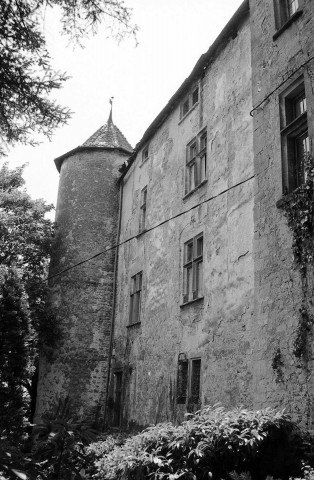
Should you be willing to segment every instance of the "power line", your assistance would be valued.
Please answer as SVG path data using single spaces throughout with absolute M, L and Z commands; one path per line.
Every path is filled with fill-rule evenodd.
M 165 220 L 149 228 L 147 228 L 143 234 L 146 234 L 151 231 L 187 213 L 204 204 L 213 200 L 235 188 L 253 179 L 256 175 L 252 175 L 252 176 L 236 184 L 205 200 Z M 123 245 L 138 237 L 138 234 L 130 237 L 122 242 L 109 247 L 91 256 L 60 271 L 47 277 L 44 281 L 49 280 L 69 271 L 70 270 L 90 261 L 105 253 Z
M 273 90 L 256 106 L 250 111 L 250 114 L 253 118 L 253 112 L 256 110 L 272 96 L 276 91 L 280 89 L 282 85 L 283 85 L 291 78 L 302 68 L 314 59 L 314 55 L 307 60 L 307 61 L 302 64 L 295 70 L 282 82 Z
M 145 230 L 144 234 L 145 234 L 185 214 L 206 203 L 215 199 L 220 196 L 237 187 L 253 179 L 256 175 L 252 175 L 252 176 L 240 182 L 201 202 L 184 211 L 177 214 L 161 222 L 156 225 Z M 50 275 L 45 279 L 41 282 L 35 282 L 34 286 L 45 281 L 47 281 L 63 274 L 69 271 L 98 257 L 99 256 L 125 244 L 138 237 L 138 233 L 120 243 L 116 244 L 101 251 L 95 254 L 94 255 L 74 264 L 54 274 Z M 311 56 L 307 61 L 302 64 L 295 70 L 282 82 L 274 89 L 259 103 L 250 111 L 250 114 L 253 118 L 253 112 L 256 110 L 264 103 L 291 78 L 302 68 L 313 60 L 314 56 Z

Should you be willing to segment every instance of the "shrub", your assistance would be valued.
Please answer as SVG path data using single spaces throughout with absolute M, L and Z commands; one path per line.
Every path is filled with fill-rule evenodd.
M 269 408 L 256 412 L 240 409 L 226 411 L 220 406 L 206 408 L 189 417 L 182 425 L 176 426 L 169 423 L 160 424 L 148 428 L 139 434 L 127 439 L 124 444 L 116 446 L 96 463 L 98 471 L 95 477 L 99 480 L 140 480 L 145 478 L 174 480 L 179 479 L 211 479 L 216 480 L 230 478 L 230 471 L 233 475 L 248 471 L 253 480 L 265 479 L 269 474 L 275 478 L 287 479 L 291 476 L 302 476 L 303 439 L 300 432 L 283 411 L 276 411 Z

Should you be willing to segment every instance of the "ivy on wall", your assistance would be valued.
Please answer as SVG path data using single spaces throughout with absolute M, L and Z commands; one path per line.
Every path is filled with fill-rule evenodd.
M 296 268 L 300 271 L 301 276 L 302 294 L 302 304 L 299 313 L 299 318 L 296 335 L 294 342 L 294 348 L 293 352 L 296 357 L 300 359 L 307 360 L 308 352 L 308 337 L 314 321 L 309 308 L 312 303 L 309 288 L 309 271 L 314 262 L 313 228 L 314 220 L 314 159 L 311 154 L 307 154 L 304 158 L 302 168 L 304 175 L 304 183 L 287 196 L 286 200 L 281 203 L 288 221 L 288 225 L 293 234 L 293 242 L 292 246 Z

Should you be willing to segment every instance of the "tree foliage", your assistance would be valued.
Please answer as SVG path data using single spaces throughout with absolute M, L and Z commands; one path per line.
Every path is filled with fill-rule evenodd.
M 80 43 L 87 34 L 96 32 L 98 27 L 101 22 L 105 23 L 110 33 L 119 40 L 130 34 L 136 35 L 137 26 L 131 24 L 131 10 L 125 6 L 123 0 L 76 0 L 72 1 L 64 0 L 1 0 L 0 5 L 0 146 L 0 153 L 4 153 L 8 146 L 12 146 L 17 143 L 30 144 L 36 144 L 36 134 L 43 134 L 49 138 L 52 134 L 55 128 L 63 124 L 68 120 L 70 113 L 68 109 L 61 106 L 49 98 L 51 92 L 60 88 L 67 78 L 65 74 L 53 70 L 50 64 L 50 59 L 43 32 L 45 12 L 47 8 L 58 7 L 61 13 L 62 32 L 69 36 L 71 40 Z
M 43 278 L 46 274 L 48 258 L 53 231 L 53 223 L 44 216 L 53 207 L 45 204 L 43 200 L 32 200 L 22 188 L 24 182 L 22 176 L 23 167 L 11 171 L 5 163 L 0 170 L 0 346 L 0 401 L 1 405 L 0 414 L 1 434 L 7 437 L 13 437 L 21 433 L 25 415 L 29 416 L 30 402 L 32 395 L 32 382 L 34 378 L 38 353 L 38 335 L 40 327 L 46 318 L 44 303 L 46 288 Z

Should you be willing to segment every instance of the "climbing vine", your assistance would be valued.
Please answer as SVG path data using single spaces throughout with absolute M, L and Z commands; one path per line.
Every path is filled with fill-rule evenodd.
M 302 305 L 299 311 L 299 318 L 293 352 L 296 357 L 305 360 L 307 355 L 308 335 L 311 329 L 314 320 L 309 311 L 309 304 L 311 303 L 308 293 L 308 271 L 310 266 L 313 265 L 314 253 L 313 237 L 314 193 L 314 157 L 310 154 L 306 154 L 301 166 L 304 176 L 304 183 L 287 196 L 288 197 L 283 206 L 288 221 L 288 225 L 293 234 L 293 242 L 292 247 L 294 256 L 295 266 L 300 270 L 302 285 Z

